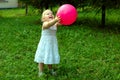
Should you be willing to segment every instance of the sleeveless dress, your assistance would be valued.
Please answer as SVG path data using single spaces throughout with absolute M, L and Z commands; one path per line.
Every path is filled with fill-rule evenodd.
M 41 38 L 38 44 L 38 46 L 36 52 L 34 61 L 38 63 L 51 64 L 58 64 L 60 62 L 60 58 L 58 50 L 58 44 L 56 36 L 57 27 L 54 25 L 55 26 L 51 26 L 51 27 L 47 29 L 43 29 L 41 34 Z

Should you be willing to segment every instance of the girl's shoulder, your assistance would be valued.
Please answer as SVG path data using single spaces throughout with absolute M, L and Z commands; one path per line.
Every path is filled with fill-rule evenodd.
M 42 27 L 43 30 L 45 26 L 46 26 L 48 22 L 43 22 Z
M 47 22 L 43 22 L 42 27 L 43 27 L 49 23 Z
M 43 22 L 42 27 L 42 29 L 56 29 L 57 27 L 57 25 L 50 26 L 49 28 L 43 28 L 49 23 L 47 22 Z

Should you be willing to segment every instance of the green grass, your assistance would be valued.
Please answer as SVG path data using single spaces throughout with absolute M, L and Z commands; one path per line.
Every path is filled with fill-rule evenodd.
M 120 78 L 120 44 L 119 46 L 120 41 L 120 37 L 119 28 L 115 28 L 115 27 L 119 27 L 120 23 L 119 19 L 120 15 L 119 14 L 120 10 L 115 10 L 111 9 L 113 10 L 108 10 L 107 15 L 107 24 L 106 24 L 110 29 L 106 28 L 102 29 L 98 27 L 100 23 L 100 12 L 96 15 L 95 11 L 85 12 L 79 12 L 79 15 L 76 23 L 68 27 L 62 26 L 58 28 L 57 37 L 58 37 L 59 51 L 61 57 L 61 61 L 59 65 L 55 65 L 58 75 L 59 76 L 55 77 L 48 75 L 42 79 L 43 80 L 119 80 Z M 12 9 L 8 10 L 0 10 L 0 43 L 1 41 L 0 48 L 0 80 L 41 80 L 37 75 L 38 71 L 37 65 L 34 61 L 34 57 L 37 46 L 37 45 L 39 41 L 41 30 L 41 23 L 37 21 L 39 20 L 39 16 L 35 15 L 31 15 L 25 16 L 24 14 L 24 10 L 22 9 Z M 45 72 L 48 73 L 47 71 L 47 67 L 45 65 Z M 113 27 L 114 25 L 114 28 L 110 28 Z

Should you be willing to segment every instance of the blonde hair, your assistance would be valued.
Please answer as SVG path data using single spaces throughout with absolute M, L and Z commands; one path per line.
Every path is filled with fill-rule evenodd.
M 41 21 L 44 22 L 44 16 L 46 12 L 51 11 L 50 9 L 46 9 L 48 10 L 44 10 L 41 17 Z

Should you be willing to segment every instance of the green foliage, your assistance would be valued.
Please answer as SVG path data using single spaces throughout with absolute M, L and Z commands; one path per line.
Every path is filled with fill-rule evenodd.
M 120 6 L 120 1 L 118 0 L 86 0 L 87 2 L 88 3 L 92 6 L 96 7 L 100 7 L 104 4 L 107 8 L 119 8 L 120 7 L 119 4 Z
M 118 31 L 119 30 L 109 29 L 99 29 L 98 26 L 100 19 L 100 13 L 96 15 L 95 11 L 93 9 L 89 12 L 83 12 L 79 11 L 79 15 L 76 23 L 70 26 L 64 26 L 58 27 L 58 32 L 57 34 L 59 47 L 59 51 L 61 58 L 61 62 L 56 67 L 58 68 L 56 68 L 58 75 L 57 77 L 52 76 L 48 74 L 43 79 L 39 79 L 38 74 L 38 70 L 37 65 L 34 61 L 34 57 L 37 46 L 37 45 L 39 41 L 41 30 L 41 22 L 37 23 L 35 22 L 39 20 L 39 16 L 33 15 L 24 16 L 24 10 L 22 9 L 15 9 L 11 10 L 0 10 L 0 43 L 1 41 L 0 48 L 0 80 L 119 80 L 120 78 L 120 44 L 119 46 L 120 40 L 120 35 Z M 110 27 L 114 22 L 114 29 L 118 23 L 118 26 L 120 22 L 119 20 L 120 16 L 119 14 L 120 10 L 108 10 L 107 13 L 107 18 L 108 22 L 107 23 Z M 48 73 L 47 68 L 45 65 L 45 73 Z
M 82 6 L 80 7 L 87 6 L 91 6 L 89 5 L 96 7 L 101 7 L 102 4 L 106 4 L 104 5 L 108 8 L 119 8 L 120 6 L 120 0 L 55 0 L 57 1 L 51 0 L 18 0 L 23 2 L 29 4 L 39 9 L 41 8 L 45 8 L 48 7 L 49 8 L 53 6 L 60 5 L 68 3 L 73 5 L 77 7 Z
M 43 9 L 43 8 L 47 9 L 52 6 L 55 6 L 55 3 L 56 5 L 55 1 L 51 0 L 18 0 L 24 3 L 26 3 L 33 6 L 34 7 L 38 9 Z

